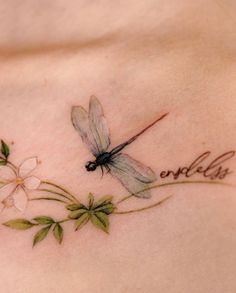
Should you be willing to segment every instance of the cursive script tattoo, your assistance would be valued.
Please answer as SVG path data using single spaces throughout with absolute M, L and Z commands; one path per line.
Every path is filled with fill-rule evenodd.
M 210 157 L 211 153 L 210 151 L 206 151 L 195 159 L 189 166 L 180 167 L 176 170 L 178 171 L 168 170 L 162 171 L 159 176 L 163 179 L 167 177 L 172 176 L 176 181 L 182 175 L 186 177 L 187 178 L 191 177 L 196 174 L 201 174 L 203 177 L 208 178 L 212 180 L 219 179 L 223 179 L 228 175 L 232 173 L 228 167 L 224 167 L 225 162 L 228 161 L 234 157 L 235 153 L 235 151 L 229 151 L 222 154 L 214 159 L 209 163 L 206 163 L 206 160 Z
M 108 234 L 110 227 L 110 217 L 146 211 L 158 207 L 169 199 L 172 195 L 159 198 L 158 190 L 168 186 L 188 184 L 218 184 L 226 186 L 230 184 L 214 179 L 223 179 L 232 172 L 224 164 L 235 156 L 235 151 L 227 151 L 207 164 L 206 160 L 212 155 L 210 151 L 205 152 L 195 159 L 189 166 L 179 167 L 177 171 L 167 170 L 160 173 L 162 179 L 172 176 L 175 180 L 154 184 L 156 177 L 154 172 L 148 167 L 120 152 L 148 129 L 165 117 L 167 112 L 123 143 L 110 150 L 110 137 L 103 113 L 102 106 L 97 98 L 92 97 L 90 101 L 89 114 L 81 106 L 73 107 L 72 114 L 72 122 L 87 147 L 96 158 L 87 163 L 85 168 L 89 171 L 94 171 L 97 167 L 106 168 L 109 173 L 119 180 L 130 193 L 117 199 L 111 195 L 102 194 L 97 196 L 89 191 L 86 202 L 82 202 L 75 192 L 69 190 L 60 183 L 55 183 L 43 178 L 38 178 L 34 172 L 42 163 L 36 156 L 24 159 L 18 166 L 12 159 L 10 146 L 4 141 L 0 139 L 0 213 L 7 213 L 8 209 L 15 209 L 21 212 L 35 204 L 39 205 L 43 201 L 49 204 L 58 204 L 65 208 L 62 218 L 48 213 L 36 215 L 29 219 L 20 217 L 11 219 L 1 224 L 13 230 L 21 230 L 36 229 L 33 239 L 33 247 L 51 235 L 60 244 L 63 240 L 64 231 L 67 227 L 66 222 L 74 226 L 74 231 L 80 231 L 82 227 L 89 225 Z M 124 204 L 130 197 L 140 201 L 141 207 L 127 210 Z M 200 174 L 205 178 L 202 180 L 176 180 L 182 175 L 188 178 L 196 174 Z M 145 204 L 150 196 L 150 191 L 155 189 L 158 197 L 153 203 Z M 123 208 L 119 205 L 123 203 Z

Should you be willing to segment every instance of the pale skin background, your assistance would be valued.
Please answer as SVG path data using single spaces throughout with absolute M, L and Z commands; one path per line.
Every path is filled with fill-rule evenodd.
M 186 0 L 104 1 L 14 1 L 0 1 L 0 76 L 1 96 L 0 135 L 8 142 L 14 141 L 12 159 L 16 163 L 31 155 L 38 155 L 42 163 L 36 172 L 39 177 L 63 184 L 84 199 L 90 190 L 97 196 L 110 193 L 117 198 L 127 194 L 123 187 L 108 175 L 101 180 L 101 172 L 86 173 L 83 163 L 92 158 L 70 123 L 70 106 L 81 104 L 87 108 L 90 95 L 96 94 L 102 103 L 110 127 L 113 146 L 125 140 L 163 113 L 169 111 L 170 115 L 127 148 L 126 152 L 150 166 L 158 173 L 165 168 L 176 168 L 189 162 L 205 150 L 211 150 L 215 156 L 235 148 L 236 118 L 235 112 L 236 78 L 235 52 L 236 48 L 236 1 L 205 0 L 193 1 Z M 1 292 L 7 293 L 68 292 L 91 293 L 95 292 L 116 293 L 151 292 L 178 293 L 236 293 L 236 188 L 197 185 L 177 187 L 153 191 L 151 203 L 166 195 L 173 194 L 173 198 L 159 208 L 136 214 L 111 217 L 110 235 L 101 232 L 88 225 L 75 234 L 70 223 L 65 224 L 64 243 L 60 247 L 51 236 L 32 250 L 31 241 L 35 230 L 20 233 L 0 226 L 0 272 Z M 64 211 L 58 203 L 31 203 L 24 216 L 12 208 L 1 215 L 1 222 L 17 217 L 31 217 L 42 214 L 64 217 Z M 236 162 L 234 158 L 228 166 L 236 171 Z M 227 182 L 235 183 L 235 173 L 228 177 Z M 135 203 L 131 201 L 122 208 L 134 207 Z

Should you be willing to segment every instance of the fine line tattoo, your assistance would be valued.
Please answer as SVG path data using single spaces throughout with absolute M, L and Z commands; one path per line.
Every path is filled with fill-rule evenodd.
M 192 177 L 193 175 L 200 174 L 205 178 L 213 180 L 219 179 L 221 180 L 225 178 L 227 176 L 233 172 L 227 167 L 224 167 L 224 164 L 235 156 L 235 151 L 229 151 L 222 154 L 217 157 L 208 163 L 206 162 L 209 157 L 210 157 L 211 153 L 210 151 L 206 151 L 195 159 L 192 163 L 187 166 L 181 167 L 178 168 L 177 171 L 172 170 L 162 171 L 161 172 L 159 177 L 163 179 L 172 176 L 176 181 L 182 175 L 188 178 Z
M 72 121 L 87 146 L 96 159 L 86 165 L 87 171 L 94 171 L 97 166 L 104 167 L 128 189 L 129 193 L 116 201 L 112 195 L 104 195 L 96 199 L 93 193 L 89 192 L 87 203 L 82 203 L 77 196 L 60 184 L 37 178 L 33 173 L 40 162 L 36 157 L 30 157 L 24 160 L 19 166 L 10 160 L 11 154 L 10 146 L 1 139 L 0 158 L 0 211 L 6 213 L 9 208 L 16 208 L 18 213 L 22 212 L 32 204 L 38 204 L 43 201 L 49 203 L 56 203 L 64 206 L 65 216 L 60 219 L 48 214 L 38 215 L 30 219 L 20 217 L 6 221 L 3 225 L 14 230 L 25 230 L 39 228 L 33 238 L 33 246 L 43 241 L 51 233 L 58 243 L 62 243 L 66 223 L 73 223 L 76 232 L 89 223 L 105 233 L 109 233 L 110 217 L 143 212 L 159 206 L 168 200 L 173 195 L 168 195 L 143 206 L 143 201 L 138 198 L 150 198 L 150 190 L 158 190 L 168 186 L 206 184 L 210 185 L 233 186 L 223 181 L 232 171 L 223 165 L 234 157 L 235 151 L 228 151 L 217 157 L 207 164 L 206 160 L 212 155 L 210 151 L 205 152 L 199 156 L 190 164 L 179 168 L 175 171 L 168 169 L 160 172 L 161 183 L 152 184 L 156 178 L 155 173 L 148 167 L 120 152 L 125 146 L 131 143 L 144 132 L 167 115 L 165 114 L 124 143 L 107 152 L 110 142 L 109 133 L 103 113 L 102 107 L 97 98 L 92 97 L 90 103 L 90 109 L 88 114 L 82 107 L 74 107 L 72 111 Z M 138 201 L 142 206 L 133 209 L 123 209 L 119 206 L 131 198 Z M 203 180 L 188 179 L 198 174 L 203 175 Z M 171 177 L 173 175 L 173 181 L 163 183 L 163 179 Z M 186 180 L 179 180 L 180 175 L 185 176 Z
M 156 180 L 156 176 L 152 169 L 135 160 L 126 154 L 121 153 L 122 150 L 155 124 L 163 119 L 168 113 L 164 114 L 135 135 L 125 142 L 115 147 L 111 151 L 107 151 L 110 145 L 110 137 L 109 132 L 101 104 L 96 96 L 92 96 L 90 100 L 88 113 L 82 106 L 73 106 L 71 114 L 72 122 L 75 128 L 79 133 L 83 141 L 87 147 L 95 157 L 95 161 L 89 161 L 85 166 L 88 171 L 95 171 L 97 167 L 101 168 L 103 175 L 103 167 L 114 177 L 119 180 L 124 187 L 132 194 L 137 197 L 148 198 L 151 196 L 148 188 L 149 184 Z M 144 189 L 144 192 L 137 192 Z
M 109 232 L 110 221 L 109 219 L 111 215 L 124 215 L 142 212 L 159 206 L 165 202 L 171 197 L 170 195 L 163 197 L 155 202 L 135 209 L 130 209 L 126 210 L 120 209 L 120 204 L 131 198 L 137 198 L 131 194 L 124 196 L 119 201 L 114 201 L 113 197 L 105 195 L 101 197 L 97 200 L 91 192 L 88 195 L 88 199 L 87 203 L 81 203 L 77 196 L 64 187 L 56 183 L 46 180 L 42 180 L 34 176 L 32 173 L 39 163 L 39 160 L 35 157 L 31 157 L 22 161 L 24 162 L 18 166 L 9 160 L 10 152 L 10 148 L 6 143 L 2 141 L 0 161 L 0 204 L 3 206 L 2 211 L 7 211 L 7 209 L 15 207 L 21 212 L 32 202 L 36 203 L 43 201 L 51 203 L 55 202 L 64 206 L 66 213 L 65 217 L 61 219 L 57 219 L 53 216 L 49 215 L 38 215 L 32 219 L 18 218 L 9 220 L 2 225 L 15 230 L 25 230 L 39 228 L 33 238 L 33 246 L 41 242 L 51 233 L 58 243 L 61 244 L 63 240 L 64 230 L 64 224 L 69 222 L 74 224 L 74 230 L 77 231 L 90 222 L 94 227 L 107 233 Z M 147 189 L 140 190 L 136 193 L 146 192 L 148 190 L 160 189 L 169 186 L 191 184 L 206 184 L 228 186 L 230 185 L 220 181 L 210 180 L 193 180 L 187 181 L 175 181 L 148 186 Z M 11 178 L 5 176 L 11 174 Z

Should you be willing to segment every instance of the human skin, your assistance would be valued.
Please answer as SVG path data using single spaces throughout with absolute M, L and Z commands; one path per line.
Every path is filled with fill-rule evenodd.
M 6 142 L 15 141 L 11 146 L 12 161 L 19 163 L 25 158 L 37 155 L 41 162 L 35 173 L 38 177 L 59 183 L 76 193 L 82 202 L 90 191 L 98 197 L 105 194 L 111 194 L 117 199 L 128 193 L 117 181 L 106 173 L 101 180 L 100 170 L 88 174 L 84 167 L 85 162 L 93 158 L 72 126 L 70 119 L 71 106 L 82 105 L 87 108 L 91 95 L 96 95 L 102 103 L 111 134 L 112 146 L 122 143 L 165 112 L 170 112 L 164 120 L 150 129 L 124 151 L 149 166 L 158 174 L 165 169 L 176 169 L 192 161 L 200 154 L 208 150 L 212 151 L 212 158 L 235 148 L 236 115 L 235 52 L 236 48 L 235 27 L 235 3 L 231 1 L 159 1 L 129 1 L 69 1 L 57 1 L 53 3 L 46 1 L 1 1 L 0 52 L 1 97 L 0 134 Z M 35 231 L 17 231 L 1 226 L 0 257 L 1 292 L 27 293 L 48 292 L 113 292 L 218 293 L 236 293 L 236 188 L 231 186 L 191 184 L 175 186 L 153 191 L 150 201 L 140 199 L 145 205 L 167 195 L 174 195 L 159 207 L 135 214 L 111 216 L 109 235 L 95 229 L 90 224 L 75 233 L 72 226 L 66 223 L 63 243 L 59 246 L 51 236 L 32 249 L 32 238 Z M 59 218 L 64 216 L 64 210 L 56 203 L 32 202 L 23 214 L 13 209 L 7 209 L 1 215 L 1 222 L 20 217 L 31 218 L 44 213 Z M 235 171 L 223 181 L 234 184 L 236 177 Z M 226 164 L 233 172 L 236 168 L 236 162 L 234 158 Z M 122 205 L 123 210 L 134 207 L 134 200 Z

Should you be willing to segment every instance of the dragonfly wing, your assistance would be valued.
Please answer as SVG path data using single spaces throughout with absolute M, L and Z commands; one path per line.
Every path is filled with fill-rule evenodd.
M 109 130 L 104 115 L 102 106 L 99 101 L 95 96 L 92 96 L 90 100 L 89 109 L 89 125 L 93 136 L 100 153 L 106 152 L 110 144 L 110 139 Z
M 80 106 L 74 106 L 73 108 L 72 106 L 71 117 L 72 123 L 74 127 L 78 132 L 81 136 L 82 140 L 95 157 L 99 154 L 99 150 L 97 146 L 91 131 L 90 129 L 88 115 L 87 111 L 82 107 Z
M 109 163 L 110 173 L 119 180 L 126 189 L 132 194 L 138 197 L 147 198 L 151 196 L 149 188 L 149 184 L 156 180 L 156 176 L 152 169 L 131 158 L 131 157 L 125 154 L 119 154 L 115 155 Z

